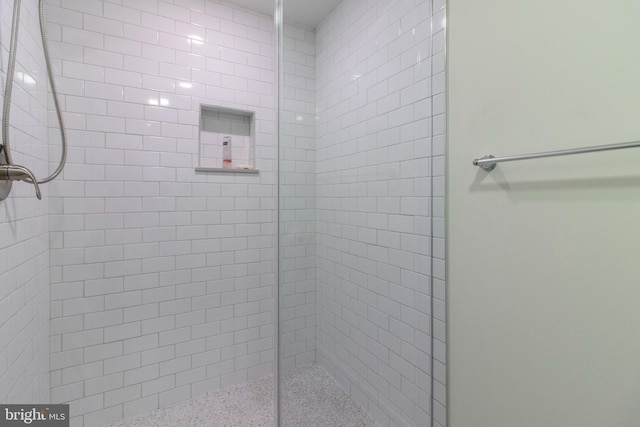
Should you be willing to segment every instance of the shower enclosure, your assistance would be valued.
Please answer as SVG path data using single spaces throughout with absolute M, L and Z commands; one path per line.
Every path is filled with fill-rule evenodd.
M 445 1 L 338 1 L 330 13 L 309 27 L 309 17 L 290 1 L 284 0 L 280 71 L 279 176 L 279 346 L 280 418 L 283 425 L 302 425 L 295 407 L 305 407 L 305 397 L 290 391 L 287 373 L 311 365 L 328 374 L 381 425 L 445 425 L 444 324 L 444 33 Z M 340 412 L 326 403 L 325 411 Z
M 19 185 L 0 208 L 0 283 L 11 283 L 0 295 L 4 318 L 0 328 L 0 388 L 3 402 L 70 403 L 73 426 L 127 425 L 127 419 L 161 409 L 153 420 L 202 426 L 213 420 L 239 425 L 250 420 L 286 426 L 315 425 L 445 426 L 444 244 L 445 2 L 440 0 L 339 0 L 322 2 L 285 0 L 263 2 L 243 0 L 47 0 L 47 23 L 52 61 L 68 136 L 67 164 L 59 179 L 43 189 L 43 202 L 37 202 L 29 185 Z M 23 0 L 16 78 L 16 121 L 10 123 L 16 160 L 45 177 L 56 166 L 59 138 L 37 36 L 36 2 Z M 5 72 L 12 1 L 0 0 L 0 54 Z M 222 168 L 222 140 L 231 146 L 232 168 Z

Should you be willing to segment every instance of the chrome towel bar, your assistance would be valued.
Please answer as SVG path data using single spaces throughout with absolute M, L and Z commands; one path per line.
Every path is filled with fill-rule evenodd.
M 640 141 L 613 144 L 596 146 L 572 149 L 552 151 L 500 157 L 495 157 L 492 155 L 487 155 L 480 159 L 473 159 L 473 166 L 478 166 L 488 172 L 493 170 L 496 166 L 496 164 L 502 162 L 524 160 L 560 156 L 597 152 L 629 148 L 640 147 Z

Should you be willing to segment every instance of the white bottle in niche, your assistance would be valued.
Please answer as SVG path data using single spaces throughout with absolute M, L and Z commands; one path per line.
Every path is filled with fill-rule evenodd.
M 231 141 L 231 137 L 226 135 L 223 139 L 223 169 L 231 169 L 232 167 Z

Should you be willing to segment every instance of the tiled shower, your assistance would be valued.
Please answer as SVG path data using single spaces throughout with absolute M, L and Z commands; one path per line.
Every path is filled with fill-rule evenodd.
M 12 195 L 0 204 L 0 401 L 70 403 L 73 426 L 103 425 L 235 385 L 271 376 L 279 354 L 279 374 L 314 364 L 320 367 L 381 426 L 445 426 L 444 243 L 445 1 L 435 0 L 343 0 L 315 29 L 288 16 L 286 0 L 280 63 L 274 17 L 238 4 L 211 0 L 48 0 L 47 9 L 48 38 L 69 141 L 68 159 L 62 176 L 43 188 L 44 200 L 38 201 L 28 183 L 15 183 Z M 57 162 L 60 144 L 39 43 L 36 0 L 23 0 L 12 123 L 12 145 L 15 159 L 43 177 Z M 202 105 L 254 112 L 252 172 L 195 171 L 200 164 L 200 114 Z M 2 78 L 6 67 L 13 0 L 0 0 Z

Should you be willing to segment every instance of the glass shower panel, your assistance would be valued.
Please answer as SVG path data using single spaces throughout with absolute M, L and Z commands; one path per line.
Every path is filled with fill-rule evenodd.
M 317 7 L 284 0 L 281 24 L 279 110 L 279 366 L 278 370 L 280 426 L 373 425 L 431 425 L 433 385 L 432 379 L 433 265 L 441 266 L 443 239 L 437 247 L 439 259 L 433 264 L 433 191 L 443 180 L 432 181 L 432 168 L 441 164 L 441 138 L 433 138 L 433 127 L 444 122 L 439 99 L 433 98 L 432 16 L 444 20 L 444 1 L 334 0 Z M 444 31 L 439 36 L 444 51 Z
M 299 399 L 310 394 L 305 388 L 313 384 L 315 361 L 315 274 L 315 130 L 315 101 L 314 30 L 288 21 L 282 27 L 282 44 L 280 48 L 280 80 L 279 199 L 279 363 L 281 404 L 280 409 L 281 425 L 313 425 L 304 415 L 308 413 L 308 405 Z

